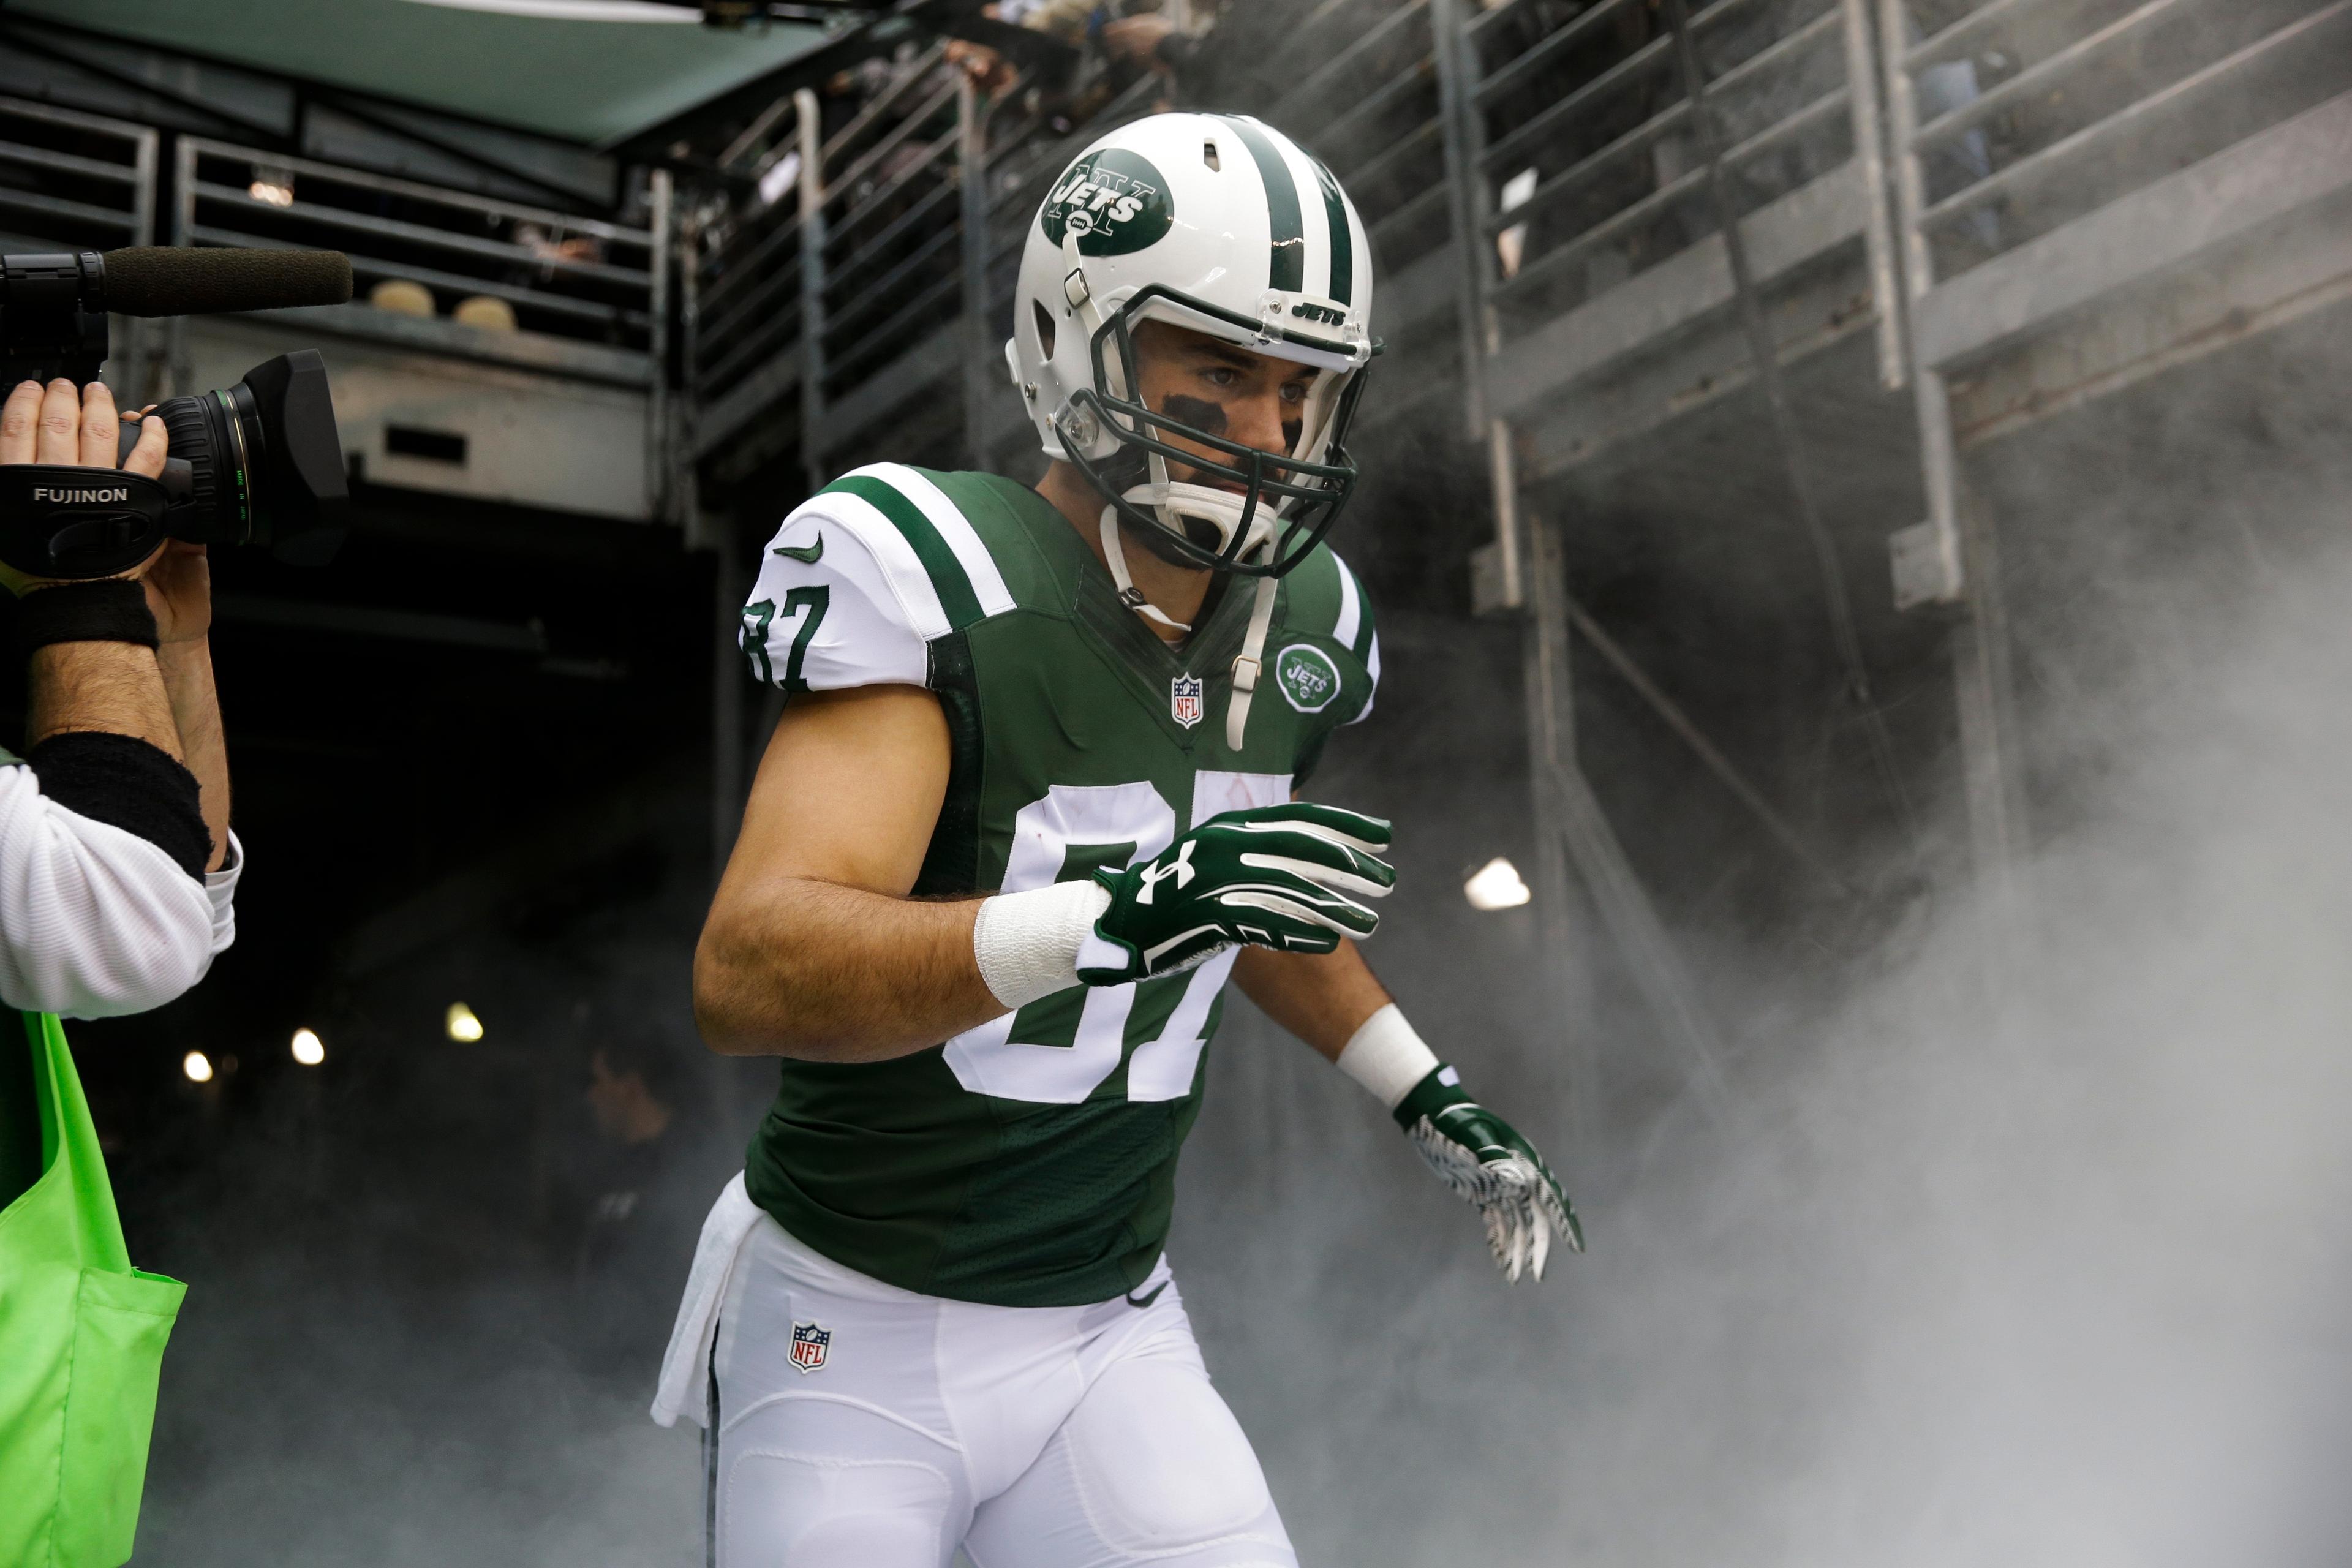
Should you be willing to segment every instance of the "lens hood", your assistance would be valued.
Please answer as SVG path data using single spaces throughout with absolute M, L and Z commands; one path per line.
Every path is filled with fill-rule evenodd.
M 262 438 L 254 489 L 255 511 L 253 542 L 268 545 L 278 559 L 297 565 L 323 565 L 339 549 L 348 523 L 349 494 L 326 369 L 319 352 L 303 348 L 255 366 L 240 383 L 252 399 Z

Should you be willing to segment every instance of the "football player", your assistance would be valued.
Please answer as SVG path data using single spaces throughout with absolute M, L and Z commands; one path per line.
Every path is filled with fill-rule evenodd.
M 1097 140 L 1055 182 L 1028 233 L 1006 358 L 1052 463 L 1039 484 L 880 463 L 848 474 L 790 513 L 766 552 L 742 632 L 754 671 L 789 694 L 697 952 L 694 1000 L 704 1037 L 722 1053 L 781 1057 L 782 1089 L 704 1233 L 655 1409 L 706 1426 L 712 1553 L 721 1568 L 945 1568 L 961 1544 L 981 1568 L 1216 1568 L 1296 1563 L 1255 1455 L 1206 1375 L 1163 1250 L 1179 1148 L 1192 1121 L 1227 979 L 1387 1107 L 1439 1176 L 1481 1211 L 1495 1259 L 1512 1279 L 1541 1272 L 1554 1240 L 1581 1246 L 1569 1202 L 1537 1152 L 1432 1054 L 1357 953 L 1392 881 L 1385 821 L 1295 798 L 1333 731 L 1370 713 L 1381 664 L 1373 617 L 1355 578 L 1322 541 L 1356 479 L 1344 441 L 1373 350 L 1367 234 L 1333 175 L 1285 135 L 1248 117 L 1155 115 Z

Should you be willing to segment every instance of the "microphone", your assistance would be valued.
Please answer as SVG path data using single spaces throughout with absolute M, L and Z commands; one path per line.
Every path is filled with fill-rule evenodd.
M 92 306 L 130 317 L 154 317 L 244 311 L 345 303 L 352 297 L 352 271 L 348 257 L 340 251 L 262 248 L 139 247 L 105 251 Z

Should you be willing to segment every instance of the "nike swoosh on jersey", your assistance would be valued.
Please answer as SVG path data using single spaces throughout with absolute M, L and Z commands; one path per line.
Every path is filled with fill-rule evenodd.
M 1139 1300 L 1131 1292 L 1127 1295 L 1125 1299 L 1129 1305 L 1139 1309 L 1150 1307 L 1166 1289 L 1169 1281 L 1165 1280 Z
M 815 564 L 824 552 L 824 542 L 821 531 L 815 543 L 805 547 L 780 545 L 773 548 L 773 554 L 789 558 L 804 564 Z

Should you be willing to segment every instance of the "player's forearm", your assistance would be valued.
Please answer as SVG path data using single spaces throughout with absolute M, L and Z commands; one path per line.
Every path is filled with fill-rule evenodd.
M 1391 1000 L 1352 942 L 1345 940 L 1329 954 L 1289 952 L 1254 947 L 1243 949 L 1235 963 L 1234 980 L 1259 1008 L 1328 1059 L 1336 1060 L 1360 1026 Z
M 725 1055 L 771 1055 L 826 1061 L 875 1061 L 922 1050 L 1006 1011 L 982 979 L 974 956 L 973 928 L 979 900 L 943 902 L 901 899 L 808 878 L 772 880 L 756 899 L 724 900 L 707 923 L 695 957 L 694 989 L 697 1023 L 710 1047 Z
M 227 853 L 230 810 L 230 788 L 224 732 L 207 639 L 199 637 L 191 640 L 163 643 L 157 650 L 157 659 L 186 765 L 198 780 L 202 814 L 213 846 L 207 869 L 219 870 Z

